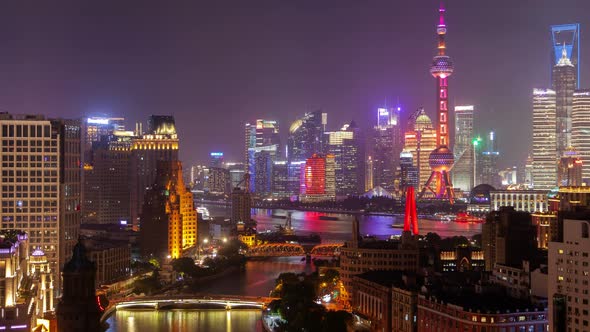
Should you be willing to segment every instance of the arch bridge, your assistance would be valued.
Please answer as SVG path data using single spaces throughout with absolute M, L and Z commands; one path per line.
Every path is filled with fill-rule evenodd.
M 310 246 L 292 243 L 267 243 L 249 248 L 246 254 L 247 257 L 278 257 L 301 256 L 324 256 L 329 257 L 338 256 L 340 252 L 340 248 L 344 245 L 340 243 L 322 244 Z
M 275 298 L 263 297 L 235 296 L 227 295 L 162 295 L 157 296 L 130 297 L 112 301 L 104 311 L 101 317 L 101 321 L 104 321 L 118 309 L 146 309 L 163 310 L 183 308 L 190 308 L 223 309 L 229 310 L 234 309 L 258 309 L 263 308 Z

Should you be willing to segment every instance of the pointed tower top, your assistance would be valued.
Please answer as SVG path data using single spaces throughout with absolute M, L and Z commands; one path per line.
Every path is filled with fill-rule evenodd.
M 562 56 L 556 66 L 569 66 L 573 67 L 573 65 L 567 55 L 567 51 L 566 46 L 564 41 L 562 49 Z

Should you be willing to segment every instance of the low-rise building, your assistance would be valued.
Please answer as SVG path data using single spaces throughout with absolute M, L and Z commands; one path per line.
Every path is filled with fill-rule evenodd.
M 95 280 L 97 288 L 102 285 L 111 283 L 129 276 L 131 271 L 131 249 L 128 243 L 116 241 L 109 241 L 99 238 L 85 239 L 85 245 L 87 248 L 89 259 L 96 264 L 96 278 Z
M 393 240 L 385 241 L 370 239 L 362 239 L 359 234 L 358 229 L 358 220 L 353 221 L 353 240 L 346 243 L 340 250 L 340 270 L 342 282 L 348 293 L 352 291 L 352 276 L 372 270 L 391 270 L 414 272 L 418 270 L 419 266 L 419 248 L 413 235 L 407 234 L 398 240 Z
M 513 299 L 504 295 L 490 294 L 463 294 L 454 291 L 450 292 L 431 293 L 418 296 L 417 313 L 417 332 L 442 331 L 547 331 L 548 319 L 547 307 L 535 307 L 532 303 L 520 300 Z
M 536 212 L 548 212 L 548 191 L 542 190 L 490 190 L 491 206 L 491 211 L 497 211 L 504 206 L 512 206 L 517 211 L 522 211 L 531 213 Z

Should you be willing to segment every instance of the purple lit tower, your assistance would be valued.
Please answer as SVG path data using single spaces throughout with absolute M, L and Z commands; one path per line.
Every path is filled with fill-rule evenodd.
M 436 94 L 437 98 L 437 148 L 430 153 L 429 160 L 429 164 L 432 170 L 431 174 L 420 193 L 419 198 L 422 198 L 427 190 L 431 192 L 438 199 L 448 199 L 452 205 L 454 202 L 454 194 L 450 179 L 449 172 L 454 163 L 454 156 L 452 152 L 448 147 L 449 143 L 449 122 L 448 111 L 449 107 L 448 98 L 448 78 L 453 72 L 453 65 L 450 57 L 445 54 L 446 48 L 445 40 L 446 30 L 446 25 L 444 19 L 445 9 L 442 4 L 439 10 L 439 23 L 437 27 L 438 41 L 438 54 L 433 58 L 433 62 L 430 69 L 430 73 L 436 78 L 437 86 Z

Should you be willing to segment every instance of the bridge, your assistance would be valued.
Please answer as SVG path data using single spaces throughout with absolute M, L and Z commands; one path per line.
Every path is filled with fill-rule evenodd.
M 246 254 L 247 257 L 278 257 L 301 256 L 319 256 L 330 257 L 339 256 L 340 248 L 344 245 L 340 243 L 325 244 L 321 244 L 311 247 L 293 243 L 268 243 L 249 248 Z
M 112 301 L 104 311 L 100 321 L 103 322 L 118 309 L 150 309 L 159 310 L 195 308 L 218 309 L 223 309 L 227 310 L 236 309 L 261 309 L 276 298 L 264 297 L 238 296 L 230 295 L 209 295 L 197 294 L 195 295 L 164 295 L 152 296 L 130 297 Z

